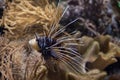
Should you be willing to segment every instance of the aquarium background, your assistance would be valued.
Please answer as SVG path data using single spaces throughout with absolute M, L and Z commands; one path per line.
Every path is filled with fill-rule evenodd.
M 0 0 L 0 80 L 120 80 L 120 0 Z

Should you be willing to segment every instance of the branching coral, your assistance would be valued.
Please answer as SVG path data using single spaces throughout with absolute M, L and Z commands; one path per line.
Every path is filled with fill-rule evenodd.
M 0 39 L 0 47 L 1 45 L 0 54 L 0 60 L 1 58 L 0 67 L 0 71 L 2 75 L 1 77 L 3 80 L 4 80 L 4 77 L 2 77 L 3 76 L 7 77 L 5 78 L 11 78 L 9 79 L 13 80 L 11 68 L 11 64 L 9 63 L 11 63 L 10 59 L 11 53 L 7 53 L 10 51 L 12 51 L 12 47 L 9 47 L 8 43 L 9 43 L 7 40 L 7 39 L 0 37 L 1 41 Z M 6 50 L 6 48 L 7 48 L 7 49 Z
M 5 17 L 4 22 L 5 28 L 7 28 L 11 34 L 14 34 L 14 36 L 23 36 L 23 33 L 25 36 L 25 33 L 30 33 L 28 34 L 32 33 L 32 34 L 36 32 L 36 29 L 38 33 L 42 32 L 43 28 L 47 30 L 49 29 L 46 27 L 50 27 L 53 23 L 54 21 L 58 22 L 57 21 L 61 14 L 61 9 L 57 10 L 55 5 L 53 3 L 49 4 L 47 0 L 43 1 L 38 0 L 34 1 L 31 0 L 27 1 L 29 0 L 20 1 L 16 0 L 16 1 L 11 2 L 13 3 L 8 4 L 8 8 L 5 10 L 4 19 Z M 53 15 L 55 11 L 56 12 L 59 11 L 58 14 Z M 31 28 L 32 26 L 32 30 Z
M 45 62 L 43 60 L 42 62 L 40 55 L 35 52 L 31 50 L 28 51 L 28 48 L 30 47 L 26 46 L 26 42 L 19 41 L 15 41 L 9 42 L 7 39 L 0 37 L 1 41 L 0 39 L 0 57 L 1 55 L 0 60 L 1 60 L 0 65 L 0 72 L 2 75 L 0 76 L 1 80 L 9 79 L 10 80 L 37 80 L 42 79 L 43 76 L 41 75 L 45 74 L 42 72 L 46 71 L 46 67 L 43 66 L 45 65 L 41 65 Z M 31 53 L 29 56 L 29 52 Z

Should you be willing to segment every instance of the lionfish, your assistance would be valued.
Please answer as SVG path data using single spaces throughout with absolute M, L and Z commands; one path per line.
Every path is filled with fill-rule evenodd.
M 65 34 L 65 28 L 72 24 L 73 23 L 79 20 L 79 18 L 74 20 L 66 25 L 62 27 L 58 27 L 60 21 L 64 15 L 66 11 L 69 7 L 68 5 L 63 11 L 63 12 L 59 20 L 57 21 L 59 22 L 54 22 L 52 26 L 50 28 L 48 32 L 44 31 L 43 30 L 44 34 L 42 36 L 38 36 L 37 32 L 36 35 L 35 33 L 36 37 L 36 38 L 29 41 L 29 44 L 35 49 L 39 52 L 40 52 L 46 62 L 47 65 L 47 61 L 52 61 L 49 63 L 53 64 L 55 62 L 59 62 L 57 63 L 61 62 L 66 65 L 67 65 L 67 66 L 72 72 L 79 73 L 85 73 L 86 71 L 86 70 L 85 66 L 83 62 L 84 62 L 82 57 L 76 48 L 75 48 L 72 46 L 79 45 L 81 44 L 75 43 L 75 41 L 79 41 L 82 39 L 80 38 L 76 38 L 66 35 Z M 58 8 L 60 4 L 60 0 L 57 3 L 56 7 L 58 7 L 55 9 L 59 9 Z M 68 45 L 72 45 L 70 46 L 63 46 L 64 43 L 66 43 L 69 42 Z M 48 67 L 50 67 L 49 64 Z M 56 11 L 55 13 L 57 13 Z M 55 15 L 54 13 L 53 15 Z

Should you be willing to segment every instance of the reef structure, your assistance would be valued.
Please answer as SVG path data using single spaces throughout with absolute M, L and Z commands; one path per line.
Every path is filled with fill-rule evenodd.
M 120 56 L 120 48 L 116 45 L 114 43 L 110 42 L 110 37 L 108 36 L 102 36 L 102 35 L 95 38 L 84 36 L 81 38 L 79 37 L 80 33 L 72 35 L 64 31 L 65 28 L 59 25 L 59 22 L 62 16 L 63 9 L 60 8 L 55 5 L 52 1 L 50 2 L 47 0 L 23 0 L 25 1 L 17 0 L 13 0 L 13 2 L 12 3 L 8 3 L 8 6 L 6 10 L 5 8 L 4 22 L 2 23 L 8 30 L 3 37 L 0 37 L 0 68 L 0 76 L 1 80 L 9 79 L 10 80 L 63 80 L 103 80 L 106 74 L 104 70 L 107 66 L 117 61 L 115 57 L 116 57 Z M 61 62 L 56 62 L 60 64 L 56 64 L 55 60 L 54 59 L 55 55 L 48 51 L 46 47 L 45 45 L 48 45 L 48 47 L 57 43 L 61 37 L 61 35 L 64 41 L 66 39 L 70 39 L 68 41 L 64 42 L 58 46 L 56 47 L 64 47 L 69 48 L 72 50 L 74 48 L 73 52 L 70 53 L 66 52 L 70 56 L 63 55 L 67 56 L 61 60 L 66 60 L 66 62 L 69 62 L 73 65 L 68 65 L 64 64 Z M 47 59 L 43 53 L 46 54 L 50 53 L 50 57 L 51 61 L 47 63 Z M 70 67 L 77 63 L 76 67 L 73 70 L 68 67 Z M 34 37 L 34 32 L 38 33 L 39 37 Z M 67 50 L 62 49 L 58 49 L 62 51 L 66 51 Z M 76 73 L 76 69 L 80 69 L 78 70 L 80 71 Z M 57 34 L 60 29 L 60 35 Z M 52 66 L 47 66 L 46 64 L 50 64 Z M 82 57 L 82 61 L 78 60 Z M 56 32 L 57 36 L 56 38 L 55 32 Z M 74 45 L 70 44 L 74 42 Z M 85 66 L 81 68 L 79 68 L 81 66 Z M 47 50 L 47 52 L 43 52 L 46 50 Z M 79 62 L 74 62 L 76 60 Z M 46 48 L 46 49 L 43 50 L 43 48 Z M 47 34 L 47 38 L 45 37 Z M 42 51 L 39 50 L 42 49 Z M 55 38 L 55 43 L 54 41 Z M 51 58 L 52 55 L 52 60 Z

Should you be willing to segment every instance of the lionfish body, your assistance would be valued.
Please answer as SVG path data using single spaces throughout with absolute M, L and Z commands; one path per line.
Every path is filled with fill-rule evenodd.
M 57 59 L 58 59 L 58 57 L 55 53 L 54 50 L 49 48 L 51 46 L 55 44 L 56 42 L 56 40 L 45 36 L 39 38 L 39 36 L 38 38 L 36 34 L 37 39 L 36 37 L 36 41 L 37 41 L 39 47 L 40 47 L 39 53 L 40 51 L 44 57 L 44 59 L 48 59 L 52 57 L 52 58 Z
M 55 21 L 55 22 L 50 28 L 48 32 L 44 32 L 46 33 L 44 35 L 39 37 L 36 33 L 36 38 L 29 41 L 29 44 L 35 49 L 39 52 L 40 52 L 43 57 L 45 60 L 46 61 L 51 61 L 49 60 L 53 59 L 51 60 L 56 62 L 57 61 L 58 63 L 62 63 L 61 62 L 67 66 L 67 69 L 68 67 L 70 71 L 77 73 L 84 73 L 87 71 L 85 71 L 86 69 L 84 64 L 82 63 L 84 62 L 83 59 L 80 54 L 73 46 L 78 45 L 80 44 L 75 43 L 75 41 L 79 41 L 82 39 L 78 38 L 75 38 L 67 35 L 67 36 L 64 34 L 65 30 L 65 28 L 74 22 L 78 20 L 79 19 L 76 19 L 73 21 L 69 23 L 63 27 L 61 28 L 62 27 L 58 27 L 58 25 L 60 21 L 60 19 L 61 19 L 68 8 L 69 7 L 65 8 L 65 9 L 61 17 L 58 21 Z M 70 42 L 71 47 L 65 46 L 64 43 L 68 43 L 66 42 Z M 49 62 L 49 64 L 53 64 L 55 62 Z M 57 8 L 59 5 L 58 3 L 58 5 Z M 48 67 L 50 67 L 49 65 Z M 69 46 L 69 43 L 68 44 Z

